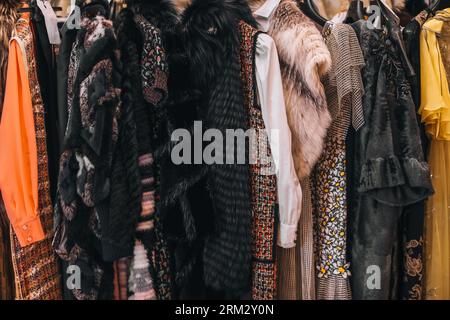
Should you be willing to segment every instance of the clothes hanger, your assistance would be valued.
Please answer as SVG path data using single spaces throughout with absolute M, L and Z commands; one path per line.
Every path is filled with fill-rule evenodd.
M 401 27 L 400 24 L 400 19 L 396 13 L 382 0 L 376 0 L 377 4 L 381 8 L 381 13 L 384 19 L 386 27 L 388 28 L 391 39 L 396 43 L 400 51 L 400 57 L 402 61 L 405 68 L 406 74 L 410 77 L 415 76 L 415 71 L 409 59 L 405 45 L 403 40 Z
M 318 24 L 323 27 L 327 22 L 328 21 L 324 18 L 318 13 L 316 8 L 313 2 L 313 0 L 304 0 L 304 1 L 300 3 L 300 8 L 305 15 Z
M 421 29 L 416 19 L 414 19 L 408 23 L 405 27 L 403 31 L 403 34 L 405 38 L 413 39 L 413 38 L 417 37 Z M 432 3 L 428 7 L 424 9 L 428 12 L 428 17 L 435 14 L 436 11 L 446 8 L 450 7 L 450 1 L 448 0 L 443 1 L 441 0 L 437 0 Z
M 400 19 L 396 13 L 383 1 L 385 0 L 376 0 L 378 6 L 380 7 L 382 15 L 383 15 L 386 20 L 397 25 L 400 25 Z
M 363 19 L 364 15 L 364 6 L 363 1 L 359 0 L 352 0 L 349 5 L 349 6 L 346 17 L 344 21 L 344 23 L 352 23 L 360 20 Z

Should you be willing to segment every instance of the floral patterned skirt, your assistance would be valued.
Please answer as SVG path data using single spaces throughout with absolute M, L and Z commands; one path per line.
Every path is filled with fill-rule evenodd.
M 323 155 L 316 166 L 312 181 L 315 227 L 315 248 L 317 276 L 317 299 L 352 299 L 348 277 L 350 275 L 349 265 L 346 261 L 347 212 L 347 198 L 346 189 L 347 185 L 345 140 L 335 135 L 328 135 Z

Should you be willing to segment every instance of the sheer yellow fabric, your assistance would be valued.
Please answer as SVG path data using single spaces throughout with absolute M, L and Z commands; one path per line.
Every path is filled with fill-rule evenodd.
M 450 140 L 450 97 L 449 88 L 442 56 L 437 37 L 438 33 L 440 35 L 445 22 L 433 18 L 426 22 L 423 26 L 420 40 L 421 54 L 421 87 L 422 101 L 419 111 L 426 126 L 427 133 L 432 137 L 441 140 Z M 450 9 L 448 14 L 450 15 Z
M 425 227 L 425 266 L 424 297 L 429 300 L 436 299 L 450 299 L 450 219 L 449 209 L 450 181 L 450 142 L 442 140 L 432 140 L 430 150 L 429 159 L 432 175 L 432 182 L 435 189 L 435 194 L 428 201 L 426 206 Z
M 419 112 L 426 127 L 427 132 L 431 139 L 429 154 L 429 161 L 435 194 L 427 200 L 425 218 L 425 268 L 424 291 L 425 299 L 450 299 L 450 203 L 450 97 L 447 74 L 450 74 L 450 8 L 437 13 L 435 17 L 426 22 L 423 26 L 420 38 L 421 78 L 421 88 L 422 100 Z

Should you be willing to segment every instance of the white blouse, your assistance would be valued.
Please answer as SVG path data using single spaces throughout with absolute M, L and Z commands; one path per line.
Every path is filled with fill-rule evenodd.
M 295 246 L 298 224 L 301 212 L 302 202 L 302 190 L 295 170 L 291 146 L 291 132 L 288 124 L 278 54 L 274 41 L 268 34 L 259 34 L 257 39 L 255 63 L 257 86 L 259 101 L 261 106 L 263 119 L 269 139 L 274 165 L 275 163 L 277 181 L 279 209 L 279 220 L 278 245 L 284 248 L 291 248 Z M 272 134 L 276 131 L 276 135 Z

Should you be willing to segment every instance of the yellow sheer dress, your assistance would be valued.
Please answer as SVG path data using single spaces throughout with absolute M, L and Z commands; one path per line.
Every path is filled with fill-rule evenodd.
M 436 193 L 427 200 L 425 218 L 425 266 L 424 293 L 425 299 L 432 300 L 450 299 L 450 95 L 449 91 L 450 67 L 450 8 L 437 13 L 435 17 L 429 20 L 423 25 L 420 37 L 421 89 L 421 105 L 419 111 L 431 141 L 428 158 L 432 176 L 432 182 Z

